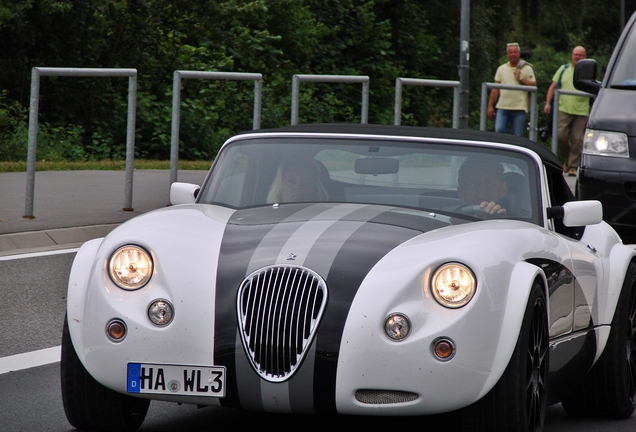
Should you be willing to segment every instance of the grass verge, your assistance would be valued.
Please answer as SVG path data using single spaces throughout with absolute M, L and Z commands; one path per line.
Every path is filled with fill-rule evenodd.
M 36 161 L 36 171 L 57 171 L 80 170 L 125 170 L 126 166 L 125 160 L 119 161 L 106 160 L 102 161 L 71 162 L 65 161 Z M 134 169 L 157 169 L 166 170 L 170 169 L 170 161 L 145 160 L 137 159 L 134 162 Z M 178 161 L 178 170 L 208 170 L 212 163 L 208 161 Z M 23 172 L 27 170 L 26 165 L 26 161 L 18 162 L 0 162 L 0 173 L 7 172 Z

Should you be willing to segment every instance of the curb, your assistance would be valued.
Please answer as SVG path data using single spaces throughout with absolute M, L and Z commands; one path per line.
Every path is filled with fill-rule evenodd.
M 96 238 L 100 238 L 105 236 L 120 224 L 106 224 L 100 225 L 46 230 L 0 235 L 0 256 L 28 253 L 51 250 L 55 249 L 79 247 L 85 242 Z

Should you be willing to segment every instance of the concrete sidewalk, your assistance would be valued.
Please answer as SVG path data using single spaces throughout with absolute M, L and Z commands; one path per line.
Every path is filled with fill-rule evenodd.
M 26 172 L 12 173 L 0 173 L 0 256 L 64 247 L 76 247 L 93 238 L 102 237 L 119 224 L 141 214 L 169 204 L 169 194 L 170 174 L 168 170 L 135 170 L 133 177 L 133 211 L 123 211 L 125 200 L 125 171 L 44 171 L 35 173 L 35 189 L 33 211 L 35 219 L 24 219 L 26 199 Z M 178 181 L 199 184 L 203 182 L 207 171 L 181 170 L 178 174 Z

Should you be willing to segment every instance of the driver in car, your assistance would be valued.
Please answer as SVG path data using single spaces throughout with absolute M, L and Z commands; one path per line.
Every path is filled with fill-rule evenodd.
M 467 158 L 461 166 L 458 173 L 458 185 L 457 190 L 459 198 L 466 204 L 462 208 L 464 213 L 470 214 L 480 218 L 489 217 L 505 217 L 507 212 L 505 196 L 507 193 L 507 187 L 503 177 L 504 170 L 503 165 L 499 162 L 482 157 L 472 156 Z
M 315 160 L 309 159 L 284 160 L 280 165 L 275 179 L 268 195 L 268 202 L 300 202 L 323 201 L 327 200 L 328 196 L 320 180 L 320 169 Z

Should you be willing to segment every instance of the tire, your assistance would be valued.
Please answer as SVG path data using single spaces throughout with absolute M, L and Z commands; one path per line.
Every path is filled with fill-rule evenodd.
M 81 430 L 106 431 L 135 431 L 140 427 L 146 416 L 150 401 L 121 394 L 113 391 L 100 384 L 87 372 L 76 353 L 71 340 L 66 316 L 65 318 L 62 337 L 61 358 L 61 388 L 63 405 L 67 419 L 72 426 Z
M 563 408 L 569 415 L 578 416 L 590 416 L 622 419 L 631 416 L 636 407 L 636 264 L 630 263 L 611 325 L 610 335 L 603 353 L 581 384 L 577 385 L 562 401 Z
M 541 285 L 536 282 L 531 290 L 518 339 L 511 359 L 503 375 L 493 389 L 479 401 L 461 411 L 462 432 L 482 431 L 497 432 L 537 432 L 543 429 L 547 407 L 546 381 L 549 369 L 548 332 L 547 310 L 545 294 Z

